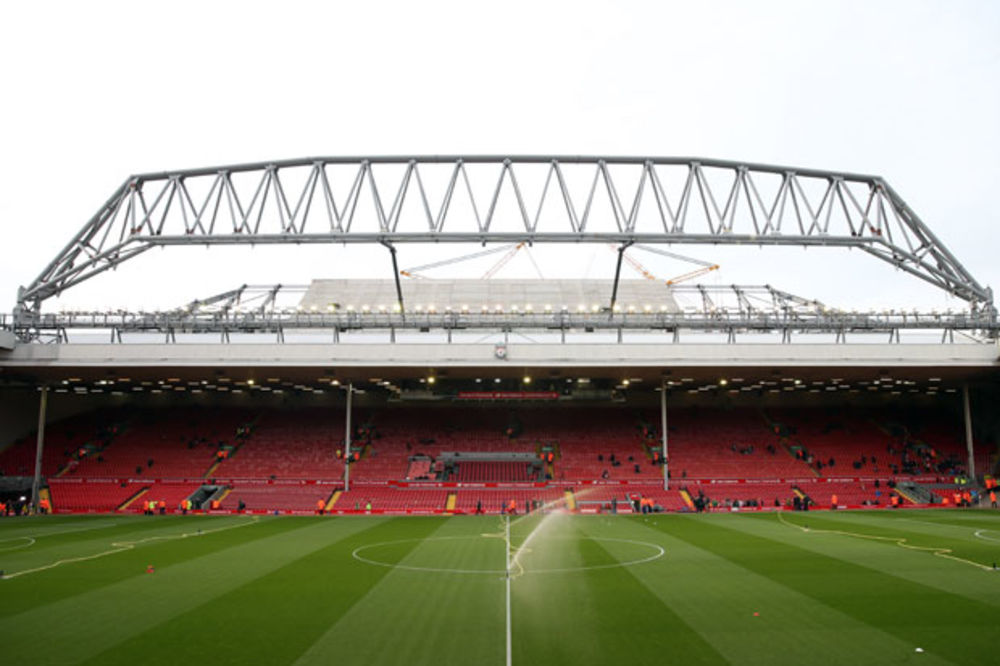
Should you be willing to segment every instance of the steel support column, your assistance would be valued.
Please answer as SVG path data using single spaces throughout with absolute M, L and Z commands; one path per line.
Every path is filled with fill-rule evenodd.
M 625 250 L 634 243 L 628 242 L 619 247 L 612 292 L 610 305 L 609 307 L 610 317 L 614 317 L 614 309 L 617 299 L 617 294 L 619 285 L 621 268 Z
M 394 246 L 387 243 L 382 243 L 390 252 L 398 304 L 401 317 L 405 319 L 405 307 L 400 280 L 400 273 L 397 260 L 397 252 Z
M 344 490 L 346 492 L 350 490 L 349 483 L 349 473 L 351 462 L 351 432 L 352 434 L 351 420 L 353 385 L 349 382 L 347 387 L 346 410 L 345 441 Z
M 34 512 L 37 513 L 39 509 L 39 500 L 42 470 L 45 425 L 46 421 L 47 403 L 49 387 L 43 385 L 41 389 L 39 408 L 35 465 L 31 496 L 31 505 Z
M 661 383 L 661 404 L 662 454 L 662 462 L 664 490 L 669 490 L 669 474 L 668 451 L 668 422 L 666 400 L 666 385 L 665 381 Z
M 967 469 L 969 478 L 974 481 L 976 476 L 974 457 L 973 431 L 972 429 L 969 387 L 967 383 L 963 385 L 963 411 L 966 443 L 968 462 Z

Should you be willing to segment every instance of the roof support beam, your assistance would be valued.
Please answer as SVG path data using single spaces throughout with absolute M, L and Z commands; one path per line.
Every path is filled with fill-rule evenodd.
M 391 250 L 396 274 L 394 247 L 400 243 L 604 243 L 655 246 L 690 244 L 847 247 L 860 249 L 970 303 L 970 309 L 994 315 L 992 290 L 980 285 L 888 183 L 879 176 L 685 157 L 515 156 L 322 157 L 143 174 L 128 177 L 34 281 L 19 291 L 17 312 L 39 313 L 42 302 L 155 246 L 382 243 Z M 590 189 L 575 189 L 571 184 L 590 182 Z M 561 186 L 547 187 L 554 173 Z
M 630 241 L 618 247 L 618 254 L 610 304 L 609 309 L 610 317 L 614 317 L 614 311 L 617 299 L 617 295 L 620 278 L 621 268 L 624 256 L 624 253 L 628 247 L 632 245 Z

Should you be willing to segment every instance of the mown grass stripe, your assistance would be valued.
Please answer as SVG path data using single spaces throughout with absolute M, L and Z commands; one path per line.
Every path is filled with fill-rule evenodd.
M 1000 552 L 1000 542 L 993 544 L 975 537 L 975 528 L 963 527 L 956 532 L 956 526 L 950 525 L 906 522 L 883 515 L 868 513 L 826 513 L 822 514 L 812 514 L 808 517 L 792 514 L 777 514 L 782 521 L 804 531 L 808 523 L 810 531 L 824 530 L 842 533 L 842 535 L 884 542 L 906 549 L 925 552 L 970 565 L 989 568 Z
M 732 528 L 748 530 L 755 534 L 832 557 L 842 557 L 842 553 L 848 553 L 847 561 L 868 567 L 876 571 L 942 591 L 995 606 L 1000 606 L 1000 576 L 990 568 L 985 569 L 959 561 L 935 556 L 933 551 L 900 548 L 891 540 L 862 538 L 821 531 L 830 519 L 838 523 L 838 527 L 854 528 L 845 531 L 878 536 L 882 534 L 904 535 L 917 545 L 963 549 L 960 553 L 969 551 L 970 541 L 965 539 L 924 538 L 918 533 L 899 530 L 902 524 L 887 517 L 887 529 L 884 533 L 877 527 L 855 523 L 857 519 L 870 519 L 881 514 L 849 514 L 845 512 L 832 516 L 826 513 L 792 514 L 779 519 L 775 516 L 757 514 L 744 516 L 744 521 L 734 520 L 737 516 L 720 516 L 721 524 L 731 523 Z M 791 521 L 816 528 L 807 532 L 787 525 Z M 984 546 L 991 547 L 996 545 L 983 541 Z
M 602 568 L 571 573 L 528 574 L 514 581 L 514 664 L 608 664 L 610 659 L 622 663 L 655 664 L 671 662 L 690 664 L 712 664 L 729 663 L 718 651 L 692 629 L 676 611 L 654 594 L 625 568 Z M 553 560 L 561 562 L 563 567 L 604 565 L 619 562 L 605 543 L 587 538 L 579 518 L 566 521 L 555 529 L 551 539 L 538 538 L 531 559 L 526 558 L 526 567 L 543 567 Z
M 293 528 L 290 524 L 284 527 L 275 525 L 260 529 L 255 528 L 242 535 L 217 535 L 212 532 L 200 538 L 167 543 L 155 542 L 129 550 L 121 550 L 100 558 L 66 564 L 54 568 L 0 581 L 0 593 L 20 600 L 19 604 L 0 604 L 0 619 L 29 611 L 40 606 L 53 603 L 129 579 L 143 576 L 147 564 L 163 567 L 221 549 L 228 548 L 241 541 L 265 537 L 278 531 Z M 212 528 L 233 523 L 231 519 L 188 520 L 188 524 L 131 524 L 100 531 L 100 539 L 86 534 L 66 534 L 58 547 L 39 550 L 27 549 L 22 555 L 31 556 L 26 560 L 21 560 L 14 572 L 50 564 L 66 557 L 87 556 L 112 550 L 112 542 L 139 540 L 157 534 L 174 534 L 184 529 Z
M 324 544 L 321 520 L 307 536 L 320 536 L 318 547 L 285 564 L 247 580 L 240 585 L 199 605 L 178 609 L 167 619 L 93 657 L 89 664 L 170 664 L 187 663 L 205 659 L 208 644 L 212 662 L 227 664 L 286 664 L 292 662 L 375 585 L 390 570 L 365 565 L 352 559 L 350 554 L 358 545 L 375 540 L 384 540 L 404 534 L 414 537 L 423 537 L 439 525 L 440 519 L 425 520 L 349 518 L 337 521 L 353 528 L 347 536 L 327 531 Z M 204 631 L 206 623 L 217 628 L 210 642 L 191 642 L 189 636 Z M 267 553 L 257 543 L 257 557 Z
M 372 665 L 403 664 L 409 666 L 449 664 L 478 664 L 502 666 L 504 662 L 504 591 L 502 574 L 505 544 L 502 539 L 481 535 L 497 532 L 497 517 L 459 517 L 448 519 L 418 543 L 368 550 L 373 557 L 405 566 L 451 568 L 495 573 L 465 574 L 422 571 L 402 568 L 392 569 L 334 624 L 295 662 L 296 666 L 331 663 Z M 411 546 L 406 553 L 397 550 Z
M 677 613 L 686 623 L 732 663 L 767 666 L 808 664 L 818 666 L 866 663 L 896 663 L 914 653 L 912 645 L 842 613 L 779 583 L 672 535 L 688 527 L 685 520 L 677 516 L 658 516 L 615 520 L 594 519 L 585 529 L 596 536 L 617 536 L 659 544 L 666 549 L 666 557 L 626 570 Z M 607 541 L 604 546 L 619 558 L 627 557 L 634 547 Z M 926 665 L 950 663 L 924 654 Z
M 75 527 L 84 525 L 88 523 L 106 523 L 121 522 L 121 516 L 101 514 L 88 516 L 49 515 L 45 516 L 17 517 L 9 516 L 0 518 L 0 538 L 21 533 L 42 531 L 63 526 L 71 525 Z
M 72 597 L 38 607 L 6 619 L 0 625 L 4 640 L 4 660 L 13 663 L 39 663 L 68 664 L 77 663 L 270 572 L 373 524 L 328 519 L 318 523 L 309 519 L 288 518 L 264 521 L 252 527 L 154 546 L 95 561 L 95 566 L 118 568 L 118 580 Z M 133 575 L 151 561 L 158 564 L 155 574 Z M 149 654 L 133 654 L 134 663 L 143 663 Z M 39 640 L 38 627 L 49 627 L 43 642 Z M 203 626 L 195 645 L 205 647 Z M 212 621 L 211 614 L 202 619 Z
M 838 551 L 836 557 L 752 533 L 753 524 L 761 521 L 730 515 L 727 520 L 704 520 L 700 517 L 684 518 L 697 527 L 675 531 L 677 537 L 791 588 L 830 607 L 951 661 L 977 663 L 992 651 L 996 633 L 996 609 L 988 605 L 881 572 L 851 561 L 852 554 L 858 550 L 857 543 L 843 540 L 830 546 Z M 969 568 L 969 575 L 988 575 Z

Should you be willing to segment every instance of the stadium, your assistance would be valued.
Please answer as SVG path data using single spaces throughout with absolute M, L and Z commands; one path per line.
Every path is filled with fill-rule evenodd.
M 996 647 L 1000 526 L 994 491 L 998 465 L 998 324 L 992 291 L 979 283 L 883 176 L 699 158 L 465 155 L 461 156 L 319 157 L 130 175 L 0 317 L 0 586 L 6 599 L 0 626 L 10 663 L 166 663 L 213 654 L 226 663 L 565 664 L 681 661 L 695 663 L 981 663 Z M 391 270 L 289 284 L 235 284 L 221 292 L 176 294 L 176 307 L 151 309 L 51 308 L 53 301 L 124 266 L 142 265 L 148 251 L 297 250 L 315 246 L 377 249 Z M 686 254 L 693 247 L 752 253 L 791 248 L 851 256 L 961 302 L 957 309 L 868 308 L 797 293 L 794 273 L 785 285 L 704 283 L 720 266 Z M 503 278 L 503 267 L 543 247 L 605 247 L 614 271 L 594 278 Z M 413 268 L 401 263 L 425 246 L 447 255 Z M 41 645 L 29 629 L 40 622 L 66 627 Z M 685 266 L 669 277 L 646 266 L 664 257 Z M 174 295 L 170 272 L 161 287 Z

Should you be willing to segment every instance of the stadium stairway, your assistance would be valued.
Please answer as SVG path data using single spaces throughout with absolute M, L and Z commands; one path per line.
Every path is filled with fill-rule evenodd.
M 343 491 L 341 490 L 335 490 L 332 494 L 327 503 L 325 507 L 325 511 L 328 512 L 332 510 L 341 496 Z
M 149 488 L 148 486 L 142 488 L 119 505 L 115 510 L 117 512 L 123 512 L 127 510 L 129 506 L 141 497 L 148 493 Z
M 895 489 L 896 493 L 906 501 L 912 504 L 922 504 L 917 497 L 916 489 L 911 487 L 906 487 L 902 484 L 898 484 Z

